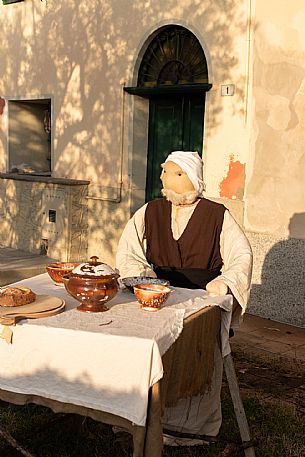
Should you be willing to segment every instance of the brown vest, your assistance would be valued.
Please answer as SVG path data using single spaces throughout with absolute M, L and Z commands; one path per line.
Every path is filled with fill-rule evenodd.
M 159 277 L 164 277 L 164 271 L 170 270 L 174 270 L 179 273 L 174 282 L 170 281 L 172 285 L 178 285 L 182 287 L 191 287 L 187 283 L 183 286 L 181 281 L 179 281 L 180 273 L 191 270 L 195 270 L 196 274 L 202 272 L 207 272 L 213 276 L 207 278 L 207 282 L 220 274 L 220 270 L 222 266 L 222 260 L 220 252 L 220 237 L 225 209 L 223 205 L 202 198 L 196 207 L 184 231 L 179 239 L 174 240 L 171 227 L 171 203 L 164 199 L 154 200 L 148 203 L 145 214 L 145 233 L 147 241 L 147 251 L 146 256 L 148 261 L 153 265 L 156 272 Z M 203 279 L 199 279 L 194 282 L 199 283 L 201 288 Z M 171 279 L 167 275 L 166 279 Z

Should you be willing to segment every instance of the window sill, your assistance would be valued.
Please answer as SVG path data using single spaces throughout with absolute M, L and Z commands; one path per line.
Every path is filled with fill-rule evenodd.
M 63 178 L 57 178 L 50 176 L 46 176 L 30 174 L 20 173 L 0 173 L 0 179 L 6 179 L 22 181 L 35 182 L 41 182 L 53 184 L 57 184 L 73 186 L 78 185 L 89 185 L 91 181 Z
M 25 0 L 2 0 L 3 5 L 5 5 L 19 2 L 23 2 Z

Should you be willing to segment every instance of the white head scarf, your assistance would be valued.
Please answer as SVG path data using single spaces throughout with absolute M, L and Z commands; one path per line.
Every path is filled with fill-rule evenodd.
M 170 161 L 175 163 L 180 166 L 182 170 L 186 172 L 189 178 L 193 185 L 196 192 L 197 192 L 200 196 L 205 188 L 205 185 L 203 179 L 203 162 L 198 153 L 193 151 L 172 151 L 168 156 L 164 162 Z

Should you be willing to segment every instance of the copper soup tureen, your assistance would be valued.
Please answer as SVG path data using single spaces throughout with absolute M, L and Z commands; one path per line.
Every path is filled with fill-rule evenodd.
M 98 261 L 98 256 L 92 256 L 89 262 L 79 264 L 78 266 L 74 268 L 70 274 L 64 278 L 64 284 L 67 291 L 71 295 L 81 303 L 77 308 L 78 310 L 88 312 L 101 312 L 106 311 L 109 309 L 105 304 L 117 294 L 119 287 L 117 280 L 119 276 L 118 272 L 114 270 L 108 265 Z

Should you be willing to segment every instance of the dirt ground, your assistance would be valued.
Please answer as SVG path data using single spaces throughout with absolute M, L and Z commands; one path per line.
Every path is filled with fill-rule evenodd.
M 253 395 L 253 391 L 259 397 L 265 400 L 280 400 L 284 403 L 291 406 L 299 417 L 305 417 L 305 362 L 294 359 L 289 359 L 281 358 L 275 359 L 259 354 L 244 354 L 241 348 L 237 347 L 232 349 L 235 368 L 242 396 Z

